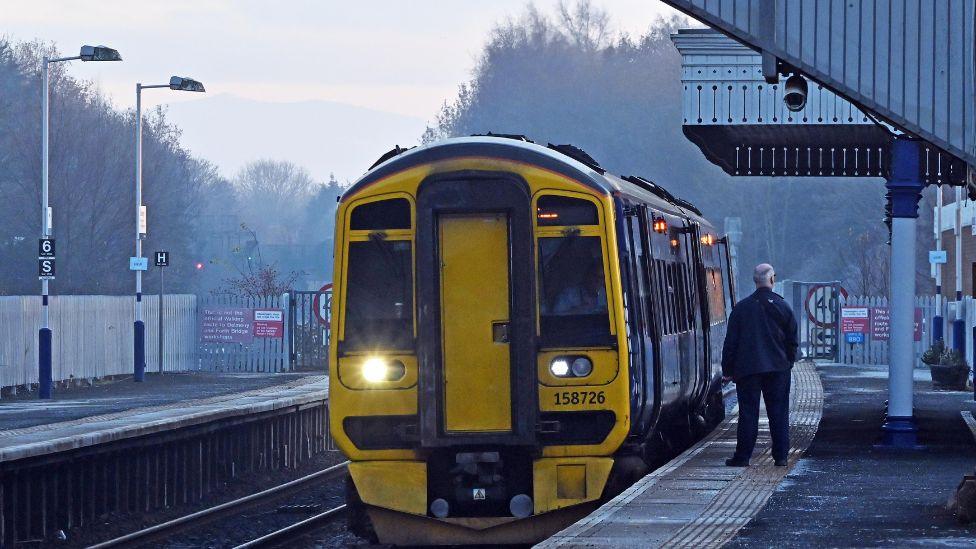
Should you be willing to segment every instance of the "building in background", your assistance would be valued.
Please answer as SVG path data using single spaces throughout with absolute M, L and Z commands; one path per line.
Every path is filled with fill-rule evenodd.
M 935 206 L 933 227 L 936 239 L 941 233 L 942 241 L 942 249 L 946 251 L 947 261 L 942 267 L 941 279 L 942 295 L 950 301 L 956 300 L 955 266 L 956 262 L 955 230 L 956 210 L 953 188 L 943 188 L 944 202 L 942 206 L 941 227 L 939 225 L 939 205 Z M 976 203 L 964 198 L 962 202 L 961 215 L 962 251 L 962 296 L 972 296 L 974 287 L 976 287 L 976 222 Z M 934 279 L 936 275 L 935 264 L 930 264 L 931 273 Z

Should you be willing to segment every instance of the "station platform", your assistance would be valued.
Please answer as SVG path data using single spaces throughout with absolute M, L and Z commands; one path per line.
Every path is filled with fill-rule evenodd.
M 190 373 L 147 377 L 145 382 L 118 381 L 107 386 L 78 388 L 62 392 L 51 400 L 0 400 L 0 464 L 17 460 L 31 458 L 193 426 L 219 420 L 323 401 L 327 398 L 328 376 L 300 374 L 248 374 Z
M 73 420 L 96 415 L 108 414 L 143 407 L 168 405 L 179 401 L 209 398 L 254 390 L 286 383 L 308 376 L 308 373 L 179 372 L 162 374 L 148 373 L 144 382 L 135 383 L 130 376 L 102 379 L 90 384 L 86 381 L 79 382 L 76 386 L 55 388 L 52 400 L 39 400 L 36 391 L 5 395 L 0 400 L 0 432 L 8 430 Z
M 760 437 L 750 468 L 730 468 L 723 461 L 734 452 L 737 410 L 707 437 L 591 514 L 536 547 L 770 547 L 976 545 L 976 527 L 960 526 L 944 507 L 964 474 L 971 474 L 976 463 L 976 445 L 960 411 L 975 409 L 972 393 L 933 391 L 927 370 L 916 371 L 916 411 L 923 450 L 895 451 L 878 447 L 887 394 L 887 367 L 804 363 L 795 366 L 791 404 L 791 448 L 788 468 L 773 467 L 765 415 L 761 418 Z

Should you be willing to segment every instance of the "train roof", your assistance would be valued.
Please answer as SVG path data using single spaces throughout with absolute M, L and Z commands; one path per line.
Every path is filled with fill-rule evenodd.
M 662 187 L 645 178 L 634 176 L 615 176 L 607 173 L 598 162 L 581 149 L 572 145 L 553 145 L 543 146 L 530 141 L 523 135 L 490 134 L 446 139 L 415 147 L 407 148 L 396 147 L 380 157 L 373 166 L 344 193 L 343 197 L 350 196 L 369 185 L 393 174 L 416 165 L 459 156 L 495 157 L 535 165 L 562 174 L 604 194 L 624 195 L 649 204 L 660 210 L 691 218 L 705 225 L 711 226 L 698 209 L 689 202 L 675 197 Z

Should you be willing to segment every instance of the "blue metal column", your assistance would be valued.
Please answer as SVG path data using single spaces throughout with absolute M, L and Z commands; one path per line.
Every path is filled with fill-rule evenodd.
M 883 445 L 900 448 L 911 448 L 917 445 L 917 432 L 913 412 L 914 323 L 916 221 L 918 216 L 918 205 L 924 185 L 920 180 L 920 148 L 917 140 L 897 139 L 892 143 L 891 158 L 891 172 L 887 183 L 888 195 L 892 208 L 892 226 L 890 276 L 889 396 L 887 414 L 883 427 Z

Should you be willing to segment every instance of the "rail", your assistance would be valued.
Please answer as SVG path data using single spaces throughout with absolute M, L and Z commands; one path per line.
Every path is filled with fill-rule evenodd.
M 254 494 L 253 494 L 187 515 L 91 546 L 88 549 L 103 549 L 133 545 L 137 543 L 145 543 L 200 526 L 208 522 L 222 518 L 231 514 L 238 513 L 245 509 L 297 491 L 314 482 L 342 478 L 348 475 L 348 461 Z M 301 522 L 311 521 L 337 509 L 334 509 Z M 256 543 L 258 539 L 248 543 Z

